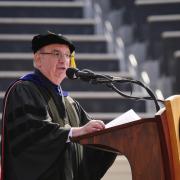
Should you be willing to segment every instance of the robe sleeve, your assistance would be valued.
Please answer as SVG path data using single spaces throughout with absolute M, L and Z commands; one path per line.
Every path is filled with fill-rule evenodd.
M 74 104 L 76 111 L 77 111 L 80 118 L 80 126 L 82 126 L 86 124 L 90 121 L 94 119 L 84 110 L 84 109 L 79 103 L 79 102 L 74 99 L 75 104 Z
M 49 168 L 59 158 L 63 157 L 67 144 L 66 143 L 70 129 L 61 127 L 56 123 L 52 123 L 52 120 L 48 112 L 48 106 L 45 101 L 40 95 L 35 93 L 29 85 L 21 83 L 15 86 L 10 92 L 7 98 L 7 103 L 5 111 L 5 122 L 6 138 L 5 143 L 8 143 L 8 150 L 12 156 L 11 161 L 12 164 L 17 176 L 17 179 L 24 179 L 29 180 L 36 179 Z M 6 160 L 6 154 L 5 157 Z

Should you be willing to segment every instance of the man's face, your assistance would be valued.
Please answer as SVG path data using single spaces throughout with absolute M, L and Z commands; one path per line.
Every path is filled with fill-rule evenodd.
M 66 76 L 66 71 L 70 64 L 70 58 L 71 54 L 68 46 L 67 45 L 59 44 L 50 44 L 52 45 L 48 45 L 40 49 L 35 55 L 35 63 L 37 68 L 52 82 L 57 85 L 61 83 L 62 81 Z

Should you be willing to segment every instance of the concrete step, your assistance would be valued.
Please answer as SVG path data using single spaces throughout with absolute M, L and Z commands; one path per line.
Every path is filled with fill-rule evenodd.
M 105 36 L 103 35 L 67 35 L 67 38 L 71 39 L 73 41 L 76 48 L 76 52 L 79 53 L 107 53 L 107 41 Z M 31 52 L 31 42 L 33 35 L 27 34 L 29 35 L 7 34 L 0 34 L 0 52 Z
M 43 33 L 47 31 L 48 30 L 58 34 L 58 33 L 65 34 L 94 34 L 95 32 L 95 27 L 96 23 L 94 19 L 78 18 L 52 18 L 31 18 L 27 17 L 19 18 L 12 17 L 6 18 L 2 18 L 0 15 L 0 24 L 1 28 L 0 29 L 0 33 L 11 34 L 11 33 L 18 34 L 30 34 Z
M 159 15 L 172 14 L 176 14 L 180 13 L 179 4 L 180 6 L 180 1 L 178 0 L 148 0 L 150 1 L 144 0 L 136 0 L 135 3 L 134 18 L 138 23 L 143 24 L 146 22 L 146 18 L 150 15 Z
M 147 20 L 149 29 L 149 41 L 152 38 L 157 41 L 160 40 L 161 36 L 160 36 L 163 31 L 169 31 L 174 30 L 172 31 L 180 30 L 180 14 L 176 14 L 174 15 L 158 15 L 148 16 Z
M 124 98 L 116 93 L 112 92 L 94 92 L 90 91 L 92 92 L 78 92 L 70 93 L 70 95 L 76 99 L 84 108 L 86 110 L 92 112 L 124 112 L 130 109 L 134 109 L 137 112 L 146 112 L 146 102 L 144 101 L 137 101 L 126 98 Z M 141 94 L 135 93 L 134 95 L 135 96 L 139 97 L 140 95 Z M 130 95 L 130 92 L 128 92 L 126 93 Z
M 126 98 L 124 98 L 116 93 L 112 92 L 95 92 L 91 91 L 87 92 L 81 92 L 83 91 L 79 92 L 71 92 L 69 93 L 71 97 L 75 98 L 82 106 L 87 112 L 92 112 L 96 113 L 101 112 L 107 112 L 120 113 L 125 112 L 130 109 L 134 109 L 137 112 L 145 113 L 146 111 L 146 102 L 144 101 L 137 101 Z M 0 95 L 0 112 L 2 112 L 2 100 L 4 96 L 4 92 L 1 92 Z M 140 93 L 133 93 L 133 95 L 139 97 L 140 95 Z M 128 91 L 127 94 L 130 94 Z
M 148 54 L 151 55 L 152 58 L 156 59 L 160 57 L 161 57 L 162 53 L 161 48 L 161 42 L 162 36 L 160 35 L 164 32 L 169 31 L 179 31 L 180 29 L 180 14 L 175 14 L 177 15 L 158 15 L 150 16 L 147 18 L 148 24 L 148 34 L 147 39 L 149 43 L 148 48 Z
M 106 71 L 118 71 L 120 67 L 120 61 L 117 56 L 118 55 L 112 54 L 84 54 L 80 53 L 82 54 L 76 54 L 75 57 L 78 69 L 90 69 L 94 71 L 99 71 L 97 70 Z M 29 71 L 33 70 L 33 57 L 32 53 L 12 53 L 8 52 L 10 53 L 0 53 L 0 65 L 1 63 L 0 70 L 3 71 L 21 71 L 21 70 L 25 71 Z
M 87 90 L 94 91 L 110 91 L 110 90 L 106 85 L 102 85 L 98 84 L 99 85 L 93 85 L 88 83 L 81 80 L 73 80 L 65 79 L 63 83 L 62 84 L 63 89 L 69 91 L 69 90 L 74 91 L 89 91 Z M 0 91 L 5 91 L 11 83 L 17 79 L 18 78 L 32 71 L 0 71 L 0 80 L 1 82 Z M 129 73 L 123 72 L 111 72 L 95 71 L 95 73 L 107 74 L 108 75 L 114 76 L 125 77 L 129 78 L 130 77 Z M 121 84 L 117 86 L 123 91 L 130 91 L 132 88 L 130 84 Z
M 71 18 L 83 17 L 83 12 L 84 2 L 82 1 L 73 1 L 69 2 L 65 1 L 51 1 L 47 2 L 35 1 L 0 1 L 0 17 L 73 17 Z
M 133 11 L 132 21 L 137 23 L 135 30 L 136 36 L 139 40 L 146 40 L 148 32 L 147 25 L 147 18 L 148 16 L 157 15 L 171 15 L 180 14 L 180 10 L 179 5 L 180 7 L 180 1 L 178 0 L 149 0 L 151 1 L 143 0 L 136 0 L 135 3 L 135 7 Z
M 124 156 L 117 156 L 116 160 L 115 161 L 108 171 L 106 173 L 102 179 L 103 180 L 121 180 L 119 179 L 126 180 L 132 180 L 131 168 L 129 163 L 126 157 Z
M 166 31 L 161 34 L 162 38 L 162 56 L 163 56 L 160 61 L 160 69 L 161 75 L 171 76 L 173 72 L 174 61 L 173 60 L 173 53 L 178 50 L 180 49 L 180 45 L 179 47 L 180 41 L 180 31 Z
M 172 91 L 173 93 L 171 94 L 179 94 L 180 92 L 180 75 L 179 71 L 180 63 L 180 47 L 179 50 L 178 50 L 174 52 L 172 60 L 174 61 L 172 68 L 173 70 L 171 76 L 173 77 L 172 86 Z

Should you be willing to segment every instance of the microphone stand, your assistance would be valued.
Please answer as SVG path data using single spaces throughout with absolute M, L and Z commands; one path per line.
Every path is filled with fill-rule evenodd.
M 90 83 L 93 84 L 106 84 L 107 87 L 112 89 L 113 90 L 117 93 L 124 97 L 136 100 L 143 100 L 141 99 L 148 100 L 153 100 L 155 104 L 156 110 L 157 111 L 161 110 L 160 109 L 160 105 L 159 107 L 158 101 L 162 102 L 162 103 L 165 101 L 156 99 L 155 95 L 154 94 L 151 89 L 144 84 L 140 81 L 130 79 L 126 79 L 118 77 L 114 77 L 106 75 L 98 75 L 94 78 L 89 80 Z M 129 83 L 136 84 L 140 86 L 146 90 L 146 91 L 149 95 L 149 97 L 140 97 L 130 96 L 125 94 L 118 89 L 114 84 L 115 83 Z

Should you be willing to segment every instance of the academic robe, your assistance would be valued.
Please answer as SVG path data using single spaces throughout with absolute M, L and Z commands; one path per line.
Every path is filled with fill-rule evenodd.
M 58 112 L 59 119 L 63 120 L 68 119 L 68 124 L 72 126 L 82 126 L 92 119 L 90 118 L 76 100 L 72 105 L 76 112 L 78 118 L 77 122 L 68 115 L 68 111 L 66 111 L 66 106 L 63 101 L 63 96 L 62 92 L 59 92 L 59 88 L 53 84 L 38 71 L 36 69 L 35 73 L 25 76 L 11 85 L 4 99 L 3 121 L 2 138 L 2 162 L 3 180 L 99 180 L 105 173 L 112 164 L 116 156 L 115 154 L 85 147 L 75 143 L 67 142 L 70 127 L 65 127 L 60 123 L 58 123 L 58 119 L 53 119 L 52 111 L 53 108 L 50 109 L 47 99 L 42 92 L 46 92 L 53 101 Z M 37 93 L 34 88 L 34 84 L 40 91 Z

